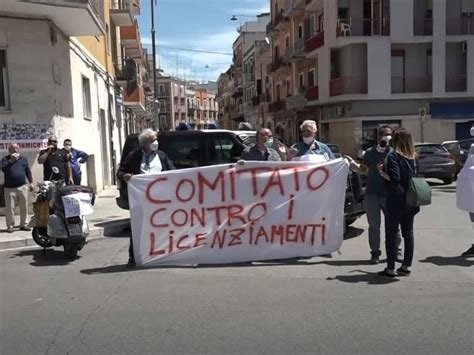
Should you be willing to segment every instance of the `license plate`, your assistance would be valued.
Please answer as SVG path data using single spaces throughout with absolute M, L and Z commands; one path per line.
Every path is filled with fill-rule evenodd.
M 68 224 L 68 226 L 69 234 L 72 236 L 78 236 L 83 234 L 82 223 L 79 223 L 75 224 Z

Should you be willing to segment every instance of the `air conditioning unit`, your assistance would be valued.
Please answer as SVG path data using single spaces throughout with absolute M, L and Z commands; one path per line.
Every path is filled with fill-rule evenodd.
M 344 115 L 344 107 L 342 106 L 335 106 L 334 109 L 334 115 L 338 117 Z
M 462 49 L 462 53 L 465 54 L 467 54 L 467 41 L 462 41 L 464 42 L 461 42 Z

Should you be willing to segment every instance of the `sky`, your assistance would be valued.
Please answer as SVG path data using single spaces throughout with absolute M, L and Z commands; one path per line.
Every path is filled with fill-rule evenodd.
M 270 0 L 156 0 L 155 12 L 155 22 L 157 47 L 157 67 L 163 69 L 165 73 L 189 80 L 208 81 L 215 81 L 221 73 L 227 70 L 232 61 L 232 45 L 238 35 L 237 28 L 246 21 L 256 20 L 255 16 L 264 12 L 269 12 L 269 6 Z M 139 17 L 140 31 L 143 45 L 151 52 L 151 7 L 150 2 L 155 0 L 140 0 L 141 6 L 141 13 Z M 168 47 L 190 49 L 231 54 L 227 55 L 208 53 L 198 53 L 172 49 Z M 231 15 L 237 15 L 238 21 L 230 21 Z

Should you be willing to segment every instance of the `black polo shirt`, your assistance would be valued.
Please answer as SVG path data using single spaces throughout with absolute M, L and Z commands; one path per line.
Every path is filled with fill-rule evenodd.
M 43 165 L 43 180 L 67 180 L 68 175 L 67 172 L 67 162 L 68 164 L 67 153 L 62 149 L 55 149 L 50 152 L 47 159 Z M 59 174 L 54 174 L 52 168 L 56 166 L 59 170 Z M 47 149 L 40 151 L 40 156 L 47 151 Z

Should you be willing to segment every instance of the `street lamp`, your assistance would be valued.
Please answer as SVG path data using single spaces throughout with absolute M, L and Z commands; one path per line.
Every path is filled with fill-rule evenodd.
M 235 14 L 237 15 L 232 15 L 232 18 L 231 16 L 230 21 L 237 21 L 238 19 L 238 17 L 244 17 L 251 18 L 255 18 L 256 16 L 245 15 L 241 14 Z

